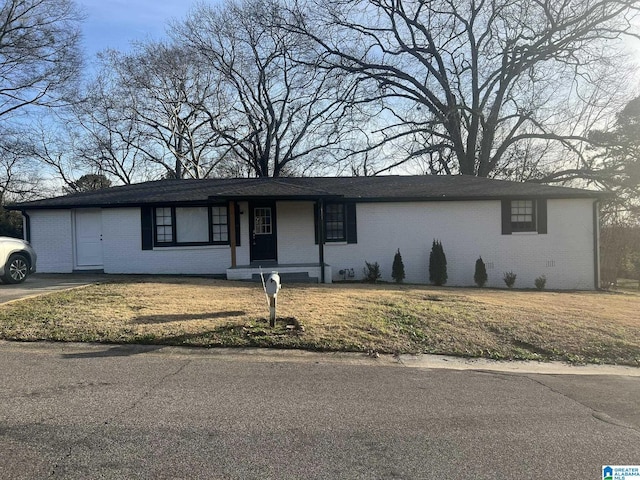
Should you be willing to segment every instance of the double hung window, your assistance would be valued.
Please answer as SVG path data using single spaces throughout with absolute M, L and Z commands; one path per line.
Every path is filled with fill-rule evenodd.
M 335 204 L 327 204 L 325 211 L 325 237 L 326 241 L 346 241 L 345 220 L 345 205 L 342 203 L 337 203 Z
M 356 202 L 326 202 L 323 208 L 323 215 L 324 223 L 320 226 L 319 219 L 319 204 L 316 204 L 314 213 L 315 233 L 315 239 L 316 245 L 319 241 L 321 232 L 323 236 L 324 242 L 336 242 L 357 243 L 357 235 Z
M 536 232 L 536 215 L 535 202 L 532 200 L 511 200 L 511 226 L 512 232 Z
M 219 244 L 229 244 L 229 226 L 227 206 L 188 206 L 186 207 L 155 207 L 154 212 L 154 221 L 155 245 L 162 246 L 198 245 Z
M 547 199 L 524 199 L 508 199 L 502 200 L 502 234 L 509 235 L 513 233 L 530 233 L 547 234 Z

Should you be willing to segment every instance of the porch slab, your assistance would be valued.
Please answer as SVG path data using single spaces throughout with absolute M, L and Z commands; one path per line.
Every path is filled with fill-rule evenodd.
M 260 281 L 260 271 L 266 276 L 273 271 L 277 271 L 283 282 L 294 283 L 321 283 L 321 278 L 322 266 L 318 264 L 279 264 L 272 262 L 264 262 L 264 264 L 258 265 L 244 265 L 233 267 L 229 267 L 226 271 L 227 280 L 239 280 Z M 331 266 L 325 264 L 325 283 L 332 283 L 332 271 Z

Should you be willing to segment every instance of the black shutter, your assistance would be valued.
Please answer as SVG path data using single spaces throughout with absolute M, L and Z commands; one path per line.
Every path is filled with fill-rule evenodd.
M 153 250 L 153 212 L 152 207 L 141 207 L 141 226 L 142 246 L 142 250 Z
M 319 242 L 319 206 L 318 202 L 314 202 L 314 226 L 315 244 L 317 245 Z
M 234 211 L 234 222 L 235 230 L 236 242 L 236 246 L 240 246 L 241 244 L 240 218 L 240 208 L 238 203 L 236 201 Z
M 536 208 L 537 222 L 537 230 L 539 234 L 547 234 L 547 203 L 546 199 L 538 199 Z
M 353 244 L 357 242 L 357 233 L 356 210 L 356 203 L 346 203 L 345 206 L 346 232 L 346 237 L 347 243 Z
M 512 233 L 511 218 L 511 200 L 502 200 L 501 210 L 502 224 L 502 234 L 507 235 Z

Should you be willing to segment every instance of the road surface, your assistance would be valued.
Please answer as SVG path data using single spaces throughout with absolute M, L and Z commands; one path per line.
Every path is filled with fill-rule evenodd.
M 423 368 L 409 368 L 391 360 L 325 355 L 302 356 L 280 352 L 274 355 L 223 351 L 67 344 L 25 344 L 0 342 L 0 478 L 106 479 L 219 479 L 289 479 L 515 479 L 526 478 L 599 479 L 603 465 L 640 465 L 640 377 L 623 375 L 559 375 Z

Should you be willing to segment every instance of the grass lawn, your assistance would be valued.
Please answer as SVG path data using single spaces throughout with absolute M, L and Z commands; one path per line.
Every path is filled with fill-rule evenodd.
M 381 353 L 432 353 L 500 359 L 554 359 L 575 362 L 613 363 L 640 366 L 640 293 L 513 291 L 465 288 L 440 288 L 424 286 L 383 284 L 285 285 L 278 296 L 278 322 L 274 329 L 269 328 L 267 303 L 260 284 L 231 282 L 200 278 L 170 277 L 119 277 L 115 281 L 57 293 L 0 306 L 0 339 L 29 341 L 40 340 L 239 347 L 255 346 L 337 351 L 377 351 Z

